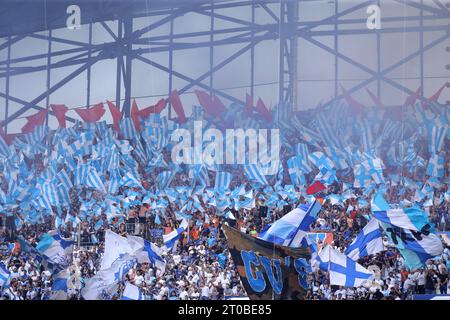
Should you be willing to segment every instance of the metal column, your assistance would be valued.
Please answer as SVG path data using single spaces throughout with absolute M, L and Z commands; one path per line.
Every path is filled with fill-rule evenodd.
M 131 82 L 132 76 L 131 78 L 132 72 L 132 42 L 133 24 L 132 26 L 133 18 L 128 16 L 124 21 L 124 34 L 125 42 L 124 42 L 126 54 L 125 69 L 124 79 L 125 95 L 122 113 L 125 117 L 129 117 L 131 108 Z

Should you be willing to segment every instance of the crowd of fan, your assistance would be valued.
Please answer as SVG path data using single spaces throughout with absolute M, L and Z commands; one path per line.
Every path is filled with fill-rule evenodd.
M 174 252 L 165 253 L 164 257 L 167 263 L 165 273 L 147 264 L 138 264 L 127 274 L 127 281 L 140 287 L 145 299 L 151 300 L 222 299 L 226 296 L 241 296 L 246 295 L 227 248 L 226 240 L 221 230 L 221 224 L 226 222 L 226 218 L 214 214 L 214 210 L 206 207 L 206 213 L 194 213 L 189 230 L 184 234 Z M 386 243 L 388 250 L 358 261 L 365 267 L 378 266 L 377 277 L 365 286 L 358 288 L 346 288 L 329 286 L 326 273 L 315 269 L 310 273 L 308 281 L 310 285 L 306 298 L 339 300 L 348 299 L 405 299 L 414 293 L 447 293 L 450 263 L 450 254 L 448 246 L 440 258 L 428 261 L 425 268 L 409 273 L 403 265 L 403 260 L 397 251 Z M 172 203 L 166 210 L 166 216 L 157 224 L 147 204 L 130 208 L 125 222 L 108 224 L 105 215 L 98 218 L 104 220 L 103 226 L 96 230 L 94 226 L 98 220 L 81 223 L 80 228 L 76 228 L 70 223 L 60 226 L 59 230 L 63 236 L 82 240 L 85 245 L 74 251 L 72 264 L 69 269 L 71 274 L 69 279 L 68 292 L 70 299 L 81 299 L 80 290 L 88 279 L 94 276 L 99 267 L 102 255 L 105 228 L 109 228 L 123 236 L 130 234 L 146 237 L 158 244 L 162 244 L 162 238 L 151 238 L 147 230 L 162 228 L 166 234 L 178 226 Z M 21 251 L 11 254 L 7 246 L 15 241 L 17 234 L 22 236 L 34 247 L 45 232 L 54 229 L 54 220 L 49 216 L 44 223 L 31 225 L 25 224 L 13 234 L 3 231 L 1 237 L 4 249 L 0 258 L 10 271 L 12 280 L 8 288 L 3 292 L 3 299 L 20 300 L 47 299 L 51 298 L 52 275 L 50 271 L 28 254 Z M 356 207 L 347 215 L 346 206 L 354 202 L 351 198 L 341 207 L 325 202 L 316 222 L 310 226 L 310 232 L 333 232 L 333 245 L 342 252 L 367 223 L 364 217 L 369 209 Z M 235 211 L 235 226 L 244 232 L 256 237 L 266 224 L 279 218 L 289 210 L 279 210 L 273 213 L 269 219 L 259 214 L 259 206 L 263 204 L 257 202 L 256 209 Z M 441 231 L 448 223 L 448 202 L 430 208 L 430 220 L 436 222 Z M 124 285 L 120 285 L 112 299 L 119 299 Z M 336 183 L 328 192 L 342 192 Z M 392 197 L 395 192 L 395 187 L 390 187 L 387 194 Z M 301 197 L 298 202 L 290 205 L 295 207 L 306 200 Z M 441 214 L 445 214 L 445 219 L 440 219 Z
M 241 231 L 255 237 L 270 223 L 307 200 L 301 196 L 297 201 L 279 210 L 271 211 L 270 218 L 260 214 L 260 207 L 265 205 L 257 199 L 255 209 L 231 211 L 237 220 L 232 221 L 217 213 L 215 208 L 203 204 L 205 212 L 193 212 L 188 231 L 184 233 L 175 250 L 164 254 L 166 268 L 164 272 L 146 264 L 138 264 L 127 274 L 127 280 L 140 288 L 145 298 L 149 300 L 222 299 L 227 296 L 242 296 L 246 295 L 227 247 L 221 224 L 232 223 Z M 314 269 L 309 275 L 308 281 L 310 286 L 306 299 L 350 300 L 355 299 L 407 299 L 413 294 L 423 293 L 444 294 L 449 292 L 450 251 L 447 245 L 442 256 L 434 260 L 429 260 L 424 268 L 411 272 L 406 270 L 403 259 L 396 249 L 386 244 L 388 249 L 376 255 L 364 258 L 359 262 L 365 267 L 374 266 L 377 271 L 374 280 L 359 288 L 330 287 L 327 273 Z M 141 203 L 124 211 L 125 220 L 114 219 L 108 222 L 105 213 L 89 221 L 82 221 L 78 227 L 69 222 L 58 227 L 62 236 L 74 239 L 76 243 L 70 273 L 68 288 L 69 299 L 82 299 L 80 292 L 87 280 L 95 275 L 100 266 L 104 241 L 104 230 L 108 228 L 123 236 L 130 234 L 141 236 L 150 240 L 158 245 L 162 245 L 162 238 L 150 234 L 149 230 L 162 229 L 165 235 L 179 226 L 174 212 L 180 209 L 176 204 L 170 203 L 158 225 L 148 204 Z M 51 287 L 54 275 L 33 257 L 22 251 L 11 253 L 11 246 L 19 235 L 34 247 L 45 232 L 55 229 L 55 218 L 49 216 L 41 223 L 32 225 L 25 223 L 17 230 L 3 229 L 0 234 L 1 249 L 0 260 L 8 269 L 11 274 L 11 283 L 3 290 L 2 299 L 19 300 L 41 300 L 50 299 L 52 295 Z M 348 199 L 340 206 L 325 202 L 316 222 L 311 225 L 310 232 L 333 232 L 332 245 L 342 252 L 366 224 L 371 207 L 360 207 L 356 199 Z M 439 204 L 426 208 L 430 220 L 440 232 L 450 228 L 449 203 L 444 201 Z M 386 195 L 387 201 L 397 203 L 402 200 L 412 198 L 414 191 L 406 189 L 401 194 L 397 185 L 389 185 Z M 80 202 L 77 192 L 71 192 L 72 204 L 70 209 L 62 212 L 63 217 L 68 214 L 76 216 L 79 212 Z M 143 186 L 148 189 L 154 188 L 156 171 L 150 174 L 141 171 Z M 184 173 L 177 173 L 171 185 L 189 184 L 189 179 Z M 245 182 L 244 174 L 233 173 L 234 168 L 228 168 L 233 174 L 234 179 L 230 189 Z M 326 194 L 343 194 L 343 186 L 342 182 L 329 186 Z M 439 197 L 448 189 L 445 184 L 442 188 L 435 188 L 435 197 Z M 112 299 L 120 299 L 123 288 L 122 282 Z M 406 176 L 418 181 L 417 174 L 404 172 Z M 104 221 L 100 228 L 95 227 L 100 218 Z M 448 155 L 446 155 L 446 176 L 448 176 Z M 385 174 L 389 176 L 391 168 L 385 168 Z M 99 200 L 100 196 L 93 192 L 93 198 Z M 345 181 L 345 177 L 339 177 L 338 181 Z M 364 197 L 356 191 L 356 197 Z M 285 171 L 285 180 L 290 180 Z M 354 209 L 346 210 L 351 205 Z M 20 214 L 17 210 L 12 214 Z

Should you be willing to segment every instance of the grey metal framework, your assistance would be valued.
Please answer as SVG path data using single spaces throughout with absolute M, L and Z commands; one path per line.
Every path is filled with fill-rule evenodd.
M 352 13 L 373 4 L 383 5 L 383 0 L 356 1 L 349 9 L 338 11 L 339 1 L 335 1 L 335 13 L 324 19 L 308 21 L 298 21 L 299 3 L 312 0 L 272 0 L 176 1 L 165 0 L 97 1 L 58 1 L 54 3 L 49 0 L 45 13 L 34 8 L 26 10 L 30 16 L 25 23 L 12 23 L 24 9 L 14 1 L 0 8 L 0 36 L 4 41 L 0 46 L 0 50 L 7 50 L 7 59 L 0 61 L 0 77 L 5 79 L 6 87 L 0 89 L 0 96 L 6 99 L 5 107 L 0 116 L 4 120 L 1 125 L 7 133 L 8 125 L 30 109 L 42 110 L 48 108 L 50 95 L 81 74 L 87 74 L 86 106 L 90 105 L 90 71 L 92 66 L 101 60 L 112 59 L 117 60 L 116 79 L 116 105 L 120 105 L 125 115 L 130 115 L 131 85 L 133 61 L 139 60 L 152 67 L 169 73 L 169 93 L 173 88 L 174 77 L 187 81 L 187 85 L 177 90 L 180 94 L 196 87 L 218 95 L 230 102 L 245 103 L 238 98 L 214 88 L 214 75 L 231 62 L 249 51 L 251 60 L 249 92 L 253 94 L 255 82 L 254 56 L 259 44 L 265 41 L 279 40 L 279 99 L 292 101 L 292 105 L 297 106 L 297 83 L 298 39 L 301 38 L 335 56 L 335 97 L 323 104 L 327 105 L 342 97 L 338 89 L 338 70 L 340 61 L 344 61 L 368 73 L 370 77 L 347 89 L 350 94 L 375 81 L 380 95 L 380 84 L 384 82 L 408 94 L 414 91 L 385 75 L 416 57 L 420 57 L 420 76 L 423 84 L 423 53 L 448 40 L 450 33 L 450 5 L 445 1 L 433 0 L 433 5 L 423 0 L 391 0 L 416 9 L 421 14 L 414 16 L 391 16 L 382 18 L 382 23 L 393 23 L 398 22 L 398 26 L 390 26 L 374 31 L 365 27 L 366 20 L 346 17 Z M 421 36 L 419 49 L 381 70 L 380 57 L 380 39 L 382 34 L 407 32 L 417 33 Z M 373 70 L 349 57 L 339 51 L 339 36 L 377 34 L 378 68 Z M 52 30 L 65 27 L 65 18 L 60 15 L 70 3 L 93 9 L 82 17 L 82 25 L 89 25 L 89 41 L 85 42 L 52 36 Z M 173 53 L 177 50 L 188 50 L 195 48 L 210 48 L 209 70 L 197 78 L 173 69 Z M 25 101 L 10 94 L 10 78 L 30 73 L 47 70 L 46 89 L 32 100 Z M 173 26 L 177 19 L 188 12 L 210 17 L 210 27 L 202 31 L 192 32 L 174 32 Z M 48 53 L 30 55 L 18 58 L 11 57 L 11 45 L 27 38 L 39 39 L 48 43 Z M 242 44 L 241 48 L 221 61 L 214 61 L 214 49 L 227 44 Z M 111 41 L 100 44 L 92 44 L 92 26 L 104 28 L 111 36 Z M 50 81 L 53 70 L 74 65 L 76 69 L 51 86 Z M 251 19 L 245 20 L 229 15 L 229 8 L 252 10 Z M 167 52 L 169 57 L 167 66 L 151 60 L 148 54 L 154 52 Z M 133 24 L 134 19 L 147 16 L 157 17 L 157 21 L 140 28 L 135 28 Z M 424 33 L 442 31 L 441 36 L 425 45 L 423 39 Z M 152 35 L 152 30 L 166 24 L 170 25 L 170 32 L 165 35 Z M 266 14 L 271 22 L 264 24 L 255 23 L 255 14 Z M 72 45 L 71 49 L 52 51 L 52 43 L 62 43 Z M 219 28 L 214 25 L 219 20 L 234 22 L 236 27 Z M 334 38 L 334 46 L 327 45 L 321 40 L 328 35 Z M 118 21 L 118 30 L 113 30 L 106 24 L 108 20 Z M 20 109 L 10 112 L 9 105 L 11 101 L 21 105 Z M 404 22 L 418 21 L 420 26 L 405 26 Z M 32 5 L 41 6 L 43 1 L 34 1 Z M 124 89 L 124 98 L 120 97 L 122 85 Z M 439 23 L 425 24 L 428 19 Z M 36 32 L 48 30 L 47 35 Z M 27 0 L 22 6 L 31 5 Z M 44 58 L 46 63 L 39 64 Z M 42 14 L 46 19 L 42 23 Z M 149 11 L 148 2 L 152 3 Z M 28 67 L 24 63 L 33 64 Z M 71 117 L 68 121 L 75 122 Z

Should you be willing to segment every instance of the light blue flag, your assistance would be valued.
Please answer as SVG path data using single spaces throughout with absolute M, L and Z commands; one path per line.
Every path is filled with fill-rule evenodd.
M 429 176 L 441 178 L 444 176 L 444 157 L 441 156 L 437 154 L 433 154 L 429 159 L 426 173 Z
M 124 289 L 122 296 L 122 300 L 144 300 L 143 294 L 142 293 L 140 289 L 136 286 L 128 282 L 127 282 Z
M 385 250 L 382 237 L 382 232 L 377 219 L 371 219 L 368 223 L 359 234 L 347 248 L 344 253 L 350 258 L 356 261 L 363 257 L 368 255 L 372 255 Z
M 318 169 L 325 168 L 332 170 L 334 166 L 333 165 L 332 161 L 322 152 L 317 151 L 310 154 L 309 155 L 309 159 Z
M 427 217 L 416 207 L 400 209 L 391 209 L 387 203 L 381 195 L 378 193 L 372 201 L 371 208 L 375 218 L 380 221 L 383 228 L 390 241 L 400 252 L 405 260 L 407 267 L 414 269 L 421 267 L 425 263 L 427 259 L 440 255 L 443 251 L 443 247 L 442 242 L 439 237 L 431 232 L 432 227 L 428 222 Z
M 106 194 L 106 189 L 97 171 L 94 167 L 90 167 L 90 169 L 86 179 L 86 186 L 94 189 Z
M 268 185 L 268 183 L 265 177 L 258 166 L 255 164 L 248 164 L 244 165 L 244 171 L 248 179 L 252 181 L 255 181 L 264 186 Z
M 215 184 L 215 189 L 218 190 L 224 190 L 229 189 L 230 184 L 232 180 L 232 176 L 231 173 L 227 172 L 219 171 L 216 173 Z
M 134 124 L 131 118 L 127 117 L 124 117 L 120 122 L 119 127 L 119 131 L 121 135 L 122 139 L 130 139 L 130 140 L 134 139 L 138 137 L 138 134 Z
M 69 270 L 66 268 L 55 275 L 53 279 L 52 288 L 52 293 L 50 299 L 51 300 L 67 300 L 68 296 L 67 291 L 68 293 L 68 287 L 67 285 L 70 274 Z
M 6 286 L 4 285 L 7 284 L 7 283 L 10 277 L 10 273 L 7 269 L 4 264 L 0 262 L 0 287 Z
M 70 239 L 66 239 L 61 237 L 56 230 L 47 233 L 42 236 L 36 248 L 47 260 L 62 267 L 66 267 L 70 264 L 74 241 Z
M 318 212 L 322 209 L 319 200 L 315 200 L 311 205 L 303 205 L 293 210 L 276 221 L 268 228 L 260 233 L 258 238 L 267 241 L 285 246 L 298 247 L 304 246 L 306 240 L 304 240 L 307 231 L 309 231 L 309 226 L 316 220 Z

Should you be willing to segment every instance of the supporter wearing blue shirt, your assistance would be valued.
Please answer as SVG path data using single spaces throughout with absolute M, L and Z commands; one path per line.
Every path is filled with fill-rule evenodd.
M 222 252 L 219 254 L 218 255 L 218 261 L 222 269 L 224 269 L 226 264 L 227 259 L 226 255 Z

